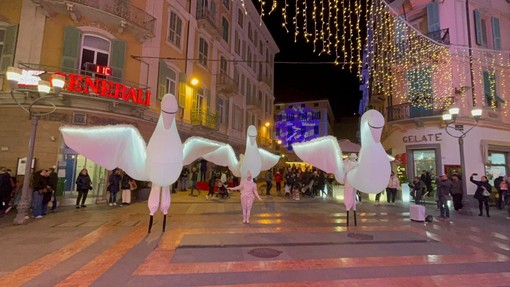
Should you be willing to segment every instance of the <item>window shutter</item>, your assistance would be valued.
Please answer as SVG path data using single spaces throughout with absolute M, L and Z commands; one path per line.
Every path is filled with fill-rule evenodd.
M 476 44 L 481 45 L 479 46 L 483 45 L 483 38 L 482 25 L 481 18 L 479 10 L 475 9 L 474 12 L 475 26 L 476 40 Z
M 229 108 L 230 100 L 227 98 L 224 102 L 225 118 L 224 116 L 225 121 L 224 125 L 225 123 L 228 127 L 229 123 L 230 116 L 229 113 Z
M 111 51 L 112 49 L 110 65 L 112 69 L 112 76 L 116 79 L 114 80 L 122 81 L 123 77 L 123 72 L 125 61 L 125 56 L 126 42 L 122 40 L 113 40 L 112 42 L 112 46 Z
M 211 100 L 211 91 L 209 89 L 205 89 L 205 95 L 207 103 L 206 105 L 208 110 L 209 112 L 210 110 L 212 105 Z
M 493 41 L 494 49 L 499 50 L 501 49 L 501 39 L 500 28 L 499 19 L 495 17 L 492 17 L 491 19 L 492 25 Z
M 158 90 L 157 97 L 160 101 L 166 93 L 167 89 L 166 85 L 167 69 L 166 63 L 164 61 L 160 60 L 159 64 L 158 83 Z
M 490 75 L 488 71 L 483 71 L 483 82 L 484 90 L 485 102 L 487 106 L 491 106 L 492 97 L 491 92 L 491 86 Z
M 65 26 L 64 31 L 64 43 L 61 62 L 61 68 L 63 72 L 76 72 L 78 64 L 78 60 L 80 52 L 81 36 L 81 31 L 73 26 Z M 79 67 L 80 69 L 85 67 Z
M 439 13 L 439 9 L 438 2 L 432 2 L 427 5 L 427 13 L 428 27 L 428 31 L 429 33 L 438 31 L 440 30 Z
M 18 26 L 16 25 L 6 27 L 4 39 L 4 44 L 0 61 L 0 72 L 4 73 L 8 67 L 14 65 L 14 57 L 16 49 Z
M 186 73 L 181 72 L 180 74 L 179 72 L 179 88 L 178 103 L 181 108 L 185 108 L 186 90 L 187 77 Z

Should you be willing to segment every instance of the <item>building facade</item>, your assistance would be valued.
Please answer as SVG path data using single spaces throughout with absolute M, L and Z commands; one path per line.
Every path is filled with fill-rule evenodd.
M 333 134 L 333 128 L 335 120 L 331 107 L 328 100 L 315 100 L 313 101 L 308 101 L 279 103 L 275 104 L 275 114 L 274 118 L 275 126 L 275 137 L 278 142 L 277 148 L 282 152 L 289 152 L 290 160 L 298 160 L 292 157 L 292 144 L 299 142 L 308 141 L 316 138 Z
M 81 168 L 88 168 L 96 191 L 104 191 L 107 171 L 66 147 L 58 129 L 63 123 L 86 126 L 128 124 L 138 128 L 145 140 L 149 140 L 159 115 L 159 104 L 163 94 L 172 93 L 177 97 L 180 108 L 177 123 L 182 141 L 193 134 L 229 143 L 238 151 L 244 150 L 246 127 L 254 123 L 259 129 L 260 144 L 268 149 L 272 132 L 262 122 L 272 118 L 273 95 L 273 59 L 278 49 L 267 28 L 259 23 L 259 16 L 254 6 L 247 2 L 245 9 L 236 1 L 194 1 L 118 0 L 92 1 L 23 0 L 19 1 L 3 1 L 0 6 L 0 109 L 2 113 L 0 132 L 6 136 L 1 140 L 0 164 L 15 171 L 26 156 L 31 125 L 28 114 L 22 109 L 39 97 L 36 86 L 39 79 L 48 80 L 55 72 L 66 76 L 66 84 L 59 96 L 33 106 L 31 110 L 48 114 L 39 116 L 35 148 L 35 170 L 57 165 L 66 192 L 74 190 L 74 180 Z M 15 66 L 24 70 L 23 81 L 12 94 L 4 75 L 8 66 Z M 236 50 L 237 38 L 243 50 Z
M 503 0 L 432 1 L 428 0 L 406 1 L 396 0 L 391 2 L 389 9 L 394 16 L 395 50 L 405 54 L 417 36 L 431 47 L 430 59 L 412 60 L 396 58 L 389 69 L 393 83 L 388 93 L 372 97 L 371 106 L 384 112 L 387 122 L 382 143 L 398 159 L 395 169 L 410 180 L 415 176 L 419 176 L 425 171 L 429 171 L 434 175 L 462 173 L 458 138 L 465 132 L 464 145 L 465 171 L 468 178 L 472 173 L 485 174 L 491 179 L 510 172 L 510 119 L 508 113 L 508 102 L 510 98 L 510 88 L 507 83 L 510 79 L 510 37 L 500 30 L 510 24 L 510 2 Z M 460 113 L 454 122 L 448 126 L 441 116 L 452 106 L 460 107 Z M 472 108 L 481 108 L 484 112 L 478 121 L 469 114 Z M 475 186 L 466 181 L 469 195 L 474 193 Z M 412 33 L 414 38 L 406 37 Z

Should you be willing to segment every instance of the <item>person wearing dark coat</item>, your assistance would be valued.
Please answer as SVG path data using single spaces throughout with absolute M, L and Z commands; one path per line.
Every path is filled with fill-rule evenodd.
M 109 205 L 112 206 L 117 205 L 116 200 L 117 202 L 116 195 L 120 189 L 120 183 L 122 178 L 121 174 L 121 170 L 117 168 L 115 168 L 109 177 L 108 182 L 108 188 L 107 188 L 110 193 L 109 200 Z
M 86 208 L 85 202 L 88 194 L 88 190 L 92 189 L 92 185 L 90 177 L 86 168 L 83 168 L 80 172 L 76 180 L 78 195 L 76 202 L 76 208 L 79 209 L 80 207 Z M 81 201 L 81 206 L 80 205 L 80 199 Z
M 451 189 L 451 193 L 453 201 L 453 205 L 456 212 L 460 211 L 463 207 L 462 202 L 463 197 L 462 182 L 457 174 L 453 174 L 452 177 L 451 182 L 452 186 Z
M 51 210 L 54 211 L 56 210 L 57 206 L 57 200 L 56 195 L 58 180 L 58 176 L 56 172 L 55 173 L 55 168 L 51 167 L 53 168 L 49 168 L 49 170 L 48 183 L 51 190 L 52 196 L 52 206 Z
M 474 180 L 473 177 L 477 174 L 472 174 L 470 177 L 470 181 L 478 186 L 473 197 L 478 200 L 479 204 L 479 212 L 480 210 L 479 216 L 483 216 L 482 208 L 483 206 L 481 205 L 485 205 L 486 213 L 487 217 L 490 217 L 489 212 L 489 206 L 488 202 L 490 197 L 491 189 L 492 191 L 492 186 L 490 185 L 486 176 L 481 176 L 481 180 L 479 181 Z
M 427 188 L 425 184 L 420 178 L 421 177 L 415 177 L 412 183 L 408 184 L 410 185 L 408 186 L 412 188 L 411 192 L 411 196 L 414 198 L 415 204 L 419 204 L 422 200 L 425 193 L 426 195 L 427 191 Z
M 49 172 L 46 170 L 41 170 L 34 174 L 32 188 L 33 186 L 32 207 L 32 215 L 37 219 L 43 218 L 43 202 L 44 194 L 48 192 L 48 176 Z
M 502 191 L 500 187 L 501 182 L 505 181 L 504 180 L 504 175 L 501 175 L 495 179 L 494 182 L 494 187 L 495 187 L 497 191 L 499 196 L 496 202 L 496 206 L 500 211 L 503 207 L 503 198 Z

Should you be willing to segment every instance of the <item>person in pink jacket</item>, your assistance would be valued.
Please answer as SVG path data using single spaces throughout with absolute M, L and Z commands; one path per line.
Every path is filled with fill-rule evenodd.
M 262 201 L 258 193 L 257 187 L 255 181 L 254 183 L 250 173 L 248 173 L 247 177 L 241 181 L 240 185 L 235 187 L 229 188 L 231 190 L 241 190 L 241 203 L 243 211 L 243 223 L 249 224 L 250 213 L 255 197 Z

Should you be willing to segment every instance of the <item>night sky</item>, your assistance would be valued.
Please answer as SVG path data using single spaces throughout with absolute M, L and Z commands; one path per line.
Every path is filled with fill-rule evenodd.
M 275 85 L 274 90 L 276 103 L 283 102 L 318 99 L 329 99 L 336 119 L 353 116 L 358 110 L 359 101 L 361 97 L 361 93 L 359 90 L 359 82 L 357 78 L 355 68 L 351 74 L 348 69 L 344 70 L 339 66 L 332 64 L 279 64 L 275 63 Z M 282 17 L 280 13 L 274 13 L 269 16 L 265 16 L 264 21 L 272 35 L 278 46 L 280 51 L 275 58 L 275 62 L 334 62 L 334 56 L 322 55 L 318 57 L 318 52 L 313 53 L 313 43 L 306 43 L 303 37 L 298 37 L 297 43 L 294 43 L 294 35 L 292 30 L 288 34 L 282 26 Z

